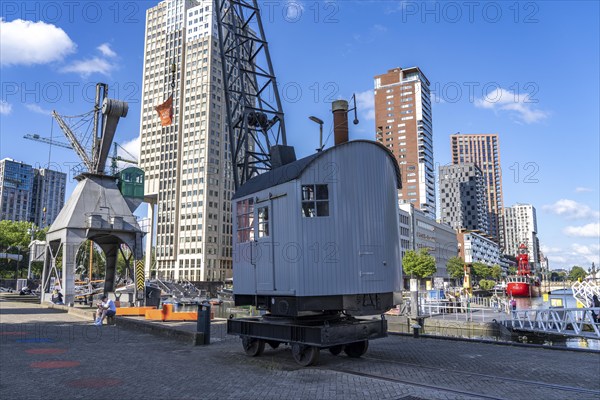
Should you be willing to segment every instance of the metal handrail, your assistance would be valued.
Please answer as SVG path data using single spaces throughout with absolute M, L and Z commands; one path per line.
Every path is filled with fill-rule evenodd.
M 517 310 L 513 312 L 513 318 L 507 321 L 513 329 L 550 334 L 557 334 L 569 336 L 580 336 L 596 338 L 600 339 L 600 324 L 594 317 L 600 314 L 600 307 L 595 307 L 591 308 L 559 308 L 528 310 Z

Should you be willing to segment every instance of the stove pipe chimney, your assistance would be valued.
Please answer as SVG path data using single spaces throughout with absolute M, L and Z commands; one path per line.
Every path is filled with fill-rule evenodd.
M 334 144 L 337 145 L 347 142 L 349 138 L 348 115 L 348 101 L 344 100 L 337 100 L 332 103 L 332 107 L 334 127 L 333 126 L 334 138 Z

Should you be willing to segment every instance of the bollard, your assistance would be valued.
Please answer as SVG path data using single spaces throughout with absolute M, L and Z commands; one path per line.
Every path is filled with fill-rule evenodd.
M 204 302 L 198 305 L 197 332 L 203 334 L 203 338 L 201 343 L 197 341 L 197 345 L 210 345 L 210 330 L 211 306 L 209 302 Z
M 419 331 L 421 327 L 418 323 L 416 323 L 411 326 L 413 329 L 413 336 L 414 338 L 418 338 L 419 336 Z

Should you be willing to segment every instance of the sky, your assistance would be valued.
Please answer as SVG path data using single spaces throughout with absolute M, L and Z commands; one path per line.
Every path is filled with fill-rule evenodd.
M 599 180 L 600 9 L 597 1 L 529 1 L 523 2 L 449 1 L 349 1 L 274 0 L 261 2 L 262 18 L 282 98 L 289 144 L 294 145 L 299 158 L 311 154 L 318 146 L 318 126 L 307 117 L 313 115 L 323 119 L 327 147 L 332 144 L 330 101 L 356 95 L 360 124 L 351 126 L 350 139 L 374 139 L 373 77 L 396 67 L 419 66 L 431 82 L 433 110 L 434 161 L 437 166 L 450 163 L 450 133 L 497 133 L 499 137 L 505 207 L 520 203 L 533 204 L 537 210 L 538 236 L 552 269 L 600 265 Z M 136 156 L 139 152 L 140 102 L 142 77 L 145 12 L 159 1 L 38 2 L 3 1 L 0 5 L 0 158 L 9 157 L 39 167 L 49 167 L 67 172 L 79 161 L 74 151 L 22 139 L 26 133 L 68 142 L 49 114 L 54 109 L 62 115 L 80 115 L 92 109 L 95 82 L 109 83 L 111 97 L 129 102 L 129 115 L 120 121 L 115 140 Z M 76 185 L 70 173 L 67 194 Z

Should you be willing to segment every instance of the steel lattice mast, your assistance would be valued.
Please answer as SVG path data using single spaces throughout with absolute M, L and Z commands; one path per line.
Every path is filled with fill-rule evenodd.
M 217 19 L 221 62 L 222 69 L 231 157 L 233 168 L 232 173 L 236 190 L 254 175 L 271 168 L 270 148 L 275 145 L 286 145 L 286 137 L 283 113 L 275 76 L 261 19 L 257 0 L 214 0 Z

